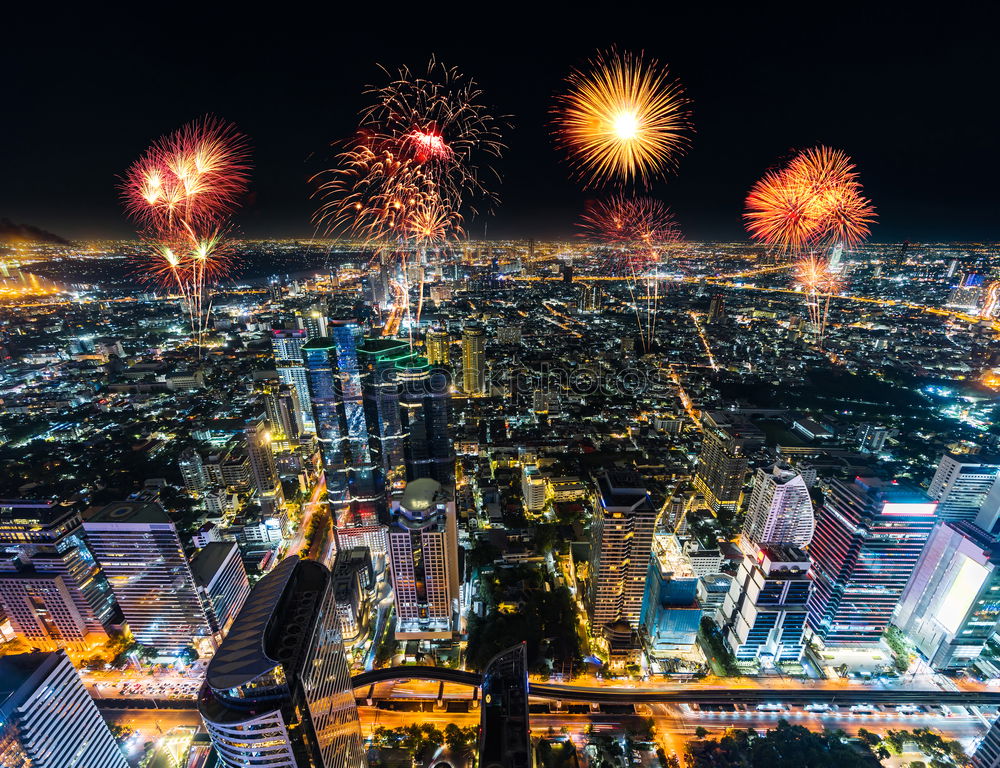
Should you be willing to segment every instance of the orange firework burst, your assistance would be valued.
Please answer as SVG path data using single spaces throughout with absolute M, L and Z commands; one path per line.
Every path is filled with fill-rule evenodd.
M 570 163 L 581 180 L 591 187 L 612 183 L 639 183 L 647 188 L 652 180 L 675 166 L 678 158 L 688 147 L 690 123 L 689 100 L 679 82 L 670 78 L 667 68 L 654 60 L 627 52 L 621 53 L 613 50 L 606 54 L 599 53 L 591 62 L 589 71 L 574 70 L 568 78 L 569 90 L 557 98 L 554 123 L 557 144 L 566 152 Z
M 142 238 L 149 243 L 149 256 L 141 262 L 142 272 L 149 280 L 177 288 L 187 305 L 193 333 L 200 339 L 207 325 L 209 306 L 205 303 L 207 285 L 227 272 L 231 264 L 227 257 L 231 255 L 223 236 L 227 228 L 228 219 L 246 192 L 249 180 L 249 152 L 246 139 L 231 125 L 209 115 L 157 140 L 125 174 L 121 187 L 126 212 L 137 222 Z
M 862 190 L 855 167 L 848 156 L 841 151 L 821 146 L 802 151 L 783 169 L 769 172 L 753 186 L 746 200 L 746 226 L 753 239 L 788 252 L 798 253 L 811 248 L 828 246 L 838 242 L 848 246 L 860 243 L 870 234 L 870 226 L 876 219 L 874 205 L 861 194 Z

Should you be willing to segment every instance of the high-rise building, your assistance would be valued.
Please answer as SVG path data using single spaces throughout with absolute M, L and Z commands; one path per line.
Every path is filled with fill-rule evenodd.
M 597 312 L 601 309 L 602 297 L 602 291 L 600 285 L 595 281 L 581 283 L 578 288 L 578 307 L 579 311 L 589 313 Z
M 416 358 L 405 341 L 385 338 L 367 339 L 358 351 L 365 416 L 368 427 L 369 443 L 372 460 L 381 470 L 385 478 L 394 478 L 403 476 L 405 463 L 405 432 L 400 411 L 400 384 L 398 376 L 400 370 L 411 365 Z
M 396 638 L 410 638 L 450 638 L 460 609 L 456 510 L 453 497 L 439 482 L 430 478 L 422 478 L 408 482 L 401 498 L 393 503 L 393 519 L 389 529 L 389 548 L 397 619 Z
M 447 376 L 441 371 L 430 368 L 417 357 L 412 364 L 398 371 L 402 425 L 406 435 L 404 442 L 404 455 L 407 481 L 422 478 L 432 478 L 446 486 L 454 484 L 455 460 L 453 447 L 449 432 L 450 399 Z
M 993 722 L 972 756 L 971 768 L 1000 768 L 1000 715 Z
M 639 628 L 643 597 L 657 513 L 639 475 L 633 472 L 614 470 L 606 473 L 598 479 L 594 507 L 595 511 L 591 526 L 590 586 L 587 597 L 591 625 L 595 633 L 621 620 L 635 630 Z
M 209 477 L 203 461 L 197 450 L 191 446 L 183 450 L 178 461 L 178 465 L 186 490 L 195 494 L 199 494 L 205 491 L 209 485 Z
M 256 584 L 230 631 L 209 664 L 198 707 L 221 763 L 228 768 L 244 768 L 248 765 L 327 768 L 366 768 L 359 719 L 343 645 L 330 572 L 320 563 L 292 556 L 282 561 Z
M 480 768 L 528 768 L 532 767 L 528 696 L 528 670 L 525 644 L 521 643 L 495 656 L 486 666 L 483 673 L 481 718 L 478 751 Z
M 253 484 L 263 513 L 268 516 L 275 513 L 284 505 L 284 498 L 271 447 L 272 437 L 266 418 L 261 416 L 247 421 L 243 431 L 244 442 L 249 462 Z
M 371 553 L 368 547 L 360 546 L 338 550 L 332 572 L 332 588 L 335 593 L 335 600 L 341 627 L 342 638 L 345 643 L 351 643 L 363 636 L 362 631 L 367 627 L 374 597 L 375 577 Z
M 328 323 L 326 315 L 326 309 L 324 301 L 307 310 L 296 315 L 296 324 L 299 329 L 305 330 L 309 339 L 324 337 L 328 335 Z
M 83 523 L 86 536 L 136 640 L 165 652 L 178 651 L 200 638 L 210 638 L 213 634 L 174 523 L 159 505 L 146 502 L 125 501 L 109 505 L 89 515 Z
M 722 608 L 725 642 L 738 660 L 758 659 L 766 667 L 778 662 L 794 662 L 801 658 L 804 646 L 803 637 L 807 616 L 807 604 L 811 586 L 809 558 L 798 546 L 771 544 L 759 546 L 755 552 L 745 553 Z
M 128 768 L 128 764 L 108 726 L 64 651 L 3 656 L 0 660 L 0 764 L 7 768 Z
M 916 488 L 877 479 L 860 477 L 851 482 L 833 480 L 826 502 L 819 515 L 810 551 L 814 585 L 809 600 L 809 627 L 826 645 L 860 645 L 876 643 L 886 629 L 895 606 L 908 582 L 936 520 L 936 503 Z
M 282 382 L 295 389 L 300 407 L 300 419 L 303 430 L 311 434 L 315 432 L 312 409 L 311 410 L 308 376 L 303 360 L 302 347 L 309 340 L 306 329 L 296 330 L 274 329 L 272 333 L 272 346 L 277 374 Z
M 863 424 L 858 433 L 858 448 L 862 453 L 875 454 L 882 451 L 889 434 L 889 428 L 878 424 Z
M 447 330 L 442 328 L 432 328 L 427 331 L 425 338 L 425 346 L 426 356 L 429 364 L 433 366 L 445 366 L 450 364 L 450 338 Z
M 748 467 L 748 455 L 763 442 L 763 433 L 748 420 L 713 410 L 703 415 L 703 439 L 694 481 L 695 490 L 702 494 L 714 513 L 722 511 L 733 512 L 738 508 Z
M 302 432 L 302 408 L 299 402 L 297 390 L 289 385 L 268 383 L 263 392 L 263 400 L 267 419 L 274 439 L 290 442 L 296 441 Z
M 938 502 L 937 512 L 939 517 L 946 520 L 972 520 L 978 515 L 995 480 L 1000 472 L 1000 457 L 981 455 L 965 455 L 946 453 L 941 458 L 937 469 L 928 489 L 928 494 L 933 500 Z
M 462 372 L 463 392 L 472 395 L 486 394 L 487 389 L 485 348 L 485 330 L 480 324 L 469 323 L 463 328 L 462 341 Z
M 892 622 L 904 631 L 931 666 L 937 670 L 955 669 L 968 666 L 977 658 L 1000 623 L 1000 545 L 994 537 L 970 521 L 942 521 L 935 526 L 896 608 Z
M 710 324 L 716 324 L 724 321 L 726 317 L 725 304 L 723 294 L 714 294 L 711 299 L 707 316 L 707 322 Z
M 523 466 L 522 473 L 522 498 L 525 509 L 532 512 L 539 512 L 545 509 L 547 501 L 547 485 L 546 478 L 540 474 L 537 465 L 532 464 Z
M 107 642 L 110 632 L 121 624 L 122 618 L 113 593 L 84 535 L 79 509 L 73 505 L 47 501 L 0 499 L 0 606 L 10 621 L 16 635 L 32 647 L 47 650 L 66 648 L 77 651 L 91 650 Z
M 220 641 L 243 606 L 250 591 L 248 576 L 237 543 L 229 541 L 208 543 L 196 553 L 191 562 L 191 571 L 212 629 Z
M 785 544 L 806 548 L 812 539 L 815 526 L 812 504 L 808 487 L 800 474 L 787 465 L 776 464 L 766 469 L 758 469 L 755 474 L 753 486 L 743 528 L 743 537 L 751 542 L 751 548 L 771 544 Z
M 652 550 L 640 617 L 651 656 L 676 656 L 677 650 L 689 650 L 696 640 L 702 614 L 702 609 L 697 599 L 698 577 L 684 553 L 680 544 L 674 534 L 658 533 L 653 536 Z

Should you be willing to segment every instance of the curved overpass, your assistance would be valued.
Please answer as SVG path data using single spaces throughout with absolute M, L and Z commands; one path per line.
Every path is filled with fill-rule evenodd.
M 529 683 L 529 696 L 572 702 L 617 704 L 652 703 L 754 704 L 769 703 L 807 704 L 814 703 L 841 704 L 914 704 L 964 706 L 975 705 L 1000 705 L 1000 691 L 954 691 L 898 689 L 844 688 L 703 688 L 691 686 L 660 689 L 642 688 L 589 687 L 558 684 Z M 466 671 L 422 666 L 406 666 L 374 670 L 354 676 L 352 682 L 355 688 L 366 687 L 380 682 L 418 679 L 477 686 L 483 681 L 480 674 Z

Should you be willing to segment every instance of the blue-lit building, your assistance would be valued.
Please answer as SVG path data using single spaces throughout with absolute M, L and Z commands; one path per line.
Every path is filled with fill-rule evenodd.
M 682 549 L 675 535 L 659 533 L 654 535 L 640 618 L 640 624 L 644 631 L 648 652 L 653 656 L 672 655 L 671 652 L 688 650 L 695 642 L 702 614 L 702 610 L 697 598 L 698 578 Z
M 365 340 L 358 350 L 358 361 L 360 369 L 363 404 L 367 426 L 371 459 L 374 464 L 379 467 L 386 478 L 402 477 L 405 464 L 405 433 L 400 412 L 400 384 L 398 378 L 398 371 L 411 365 L 416 357 L 407 343 L 398 339 L 374 338 Z
M 407 434 L 404 444 L 404 455 L 407 481 L 423 478 L 432 478 L 447 487 L 454 485 L 455 458 L 448 428 L 450 404 L 450 398 L 448 377 L 443 371 L 429 367 L 424 358 L 416 357 L 412 364 L 398 371 L 402 425 Z

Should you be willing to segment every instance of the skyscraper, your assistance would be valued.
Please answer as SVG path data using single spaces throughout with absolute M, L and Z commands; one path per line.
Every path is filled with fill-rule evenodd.
M 775 464 L 768 469 L 757 469 L 743 528 L 743 537 L 750 540 L 752 550 L 760 545 L 779 544 L 806 547 L 812 539 L 815 526 L 812 503 L 806 483 L 800 474 L 787 465 Z
M 528 768 L 532 767 L 529 721 L 527 660 L 525 644 L 521 643 L 497 655 L 486 665 L 483 674 L 479 748 L 479 765 L 483 768 Z
M 587 598 L 591 624 L 595 634 L 619 620 L 624 621 L 635 631 L 639 626 L 645 585 L 651 552 L 653 533 L 657 514 L 640 477 L 637 473 L 612 469 L 598 479 L 591 530 L 590 586 Z
M 876 643 L 885 630 L 935 523 L 936 503 L 916 488 L 872 478 L 856 478 L 852 483 L 833 480 L 827 501 L 820 513 L 810 551 L 813 563 L 814 586 L 809 599 L 809 626 L 826 645 L 859 645 Z
M 456 510 L 453 497 L 439 482 L 430 478 L 422 478 L 408 482 L 401 498 L 393 504 L 393 519 L 389 529 L 389 552 L 394 589 L 397 621 L 396 638 L 450 638 L 460 609 Z
M 791 545 L 770 544 L 761 546 L 754 552 L 745 554 L 722 607 L 724 641 L 738 660 L 758 659 L 765 667 L 780 662 L 794 662 L 801 658 L 804 646 L 803 637 L 807 616 L 807 605 L 811 586 L 809 557 L 799 548 Z
M 971 768 L 1000 768 L 1000 715 L 993 722 L 972 756 Z
M 268 383 L 263 392 L 263 399 L 266 416 L 271 428 L 273 438 L 289 442 L 297 441 L 302 431 L 302 409 L 296 389 L 284 383 L 278 384 Z
M 367 339 L 358 350 L 364 408 L 368 429 L 370 451 L 373 463 L 380 467 L 385 478 L 391 479 L 403 476 L 405 461 L 405 433 L 400 411 L 400 384 L 398 375 L 400 370 L 409 366 L 416 358 L 405 341 L 394 339 Z
M 304 431 L 314 433 L 315 429 L 310 401 L 308 377 L 303 360 L 302 347 L 308 340 L 307 330 L 294 330 L 274 329 L 272 333 L 272 346 L 276 369 L 280 380 L 295 389 L 298 397 L 301 419 Z
M 229 768 L 243 768 L 248 765 L 329 768 L 366 768 L 359 720 L 344 650 L 330 572 L 321 564 L 292 556 L 282 561 L 255 586 L 227 636 L 209 664 L 198 707 L 221 763 Z
M 406 435 L 404 442 L 404 456 L 407 481 L 422 478 L 432 478 L 446 486 L 454 484 L 455 461 L 454 452 L 448 428 L 450 409 L 450 401 L 447 378 L 443 372 L 431 368 L 417 357 L 412 364 L 398 371 L 402 425 Z
M 472 395 L 486 394 L 485 329 L 479 324 L 469 323 L 463 328 L 462 341 L 462 372 L 463 392 Z
M 253 483 L 262 511 L 266 515 L 273 515 L 284 505 L 284 498 L 271 447 L 272 437 L 265 418 L 261 416 L 247 420 L 243 433 L 244 441 L 248 457 Z
M 716 324 L 724 321 L 726 317 L 725 304 L 723 294 L 713 294 L 711 299 L 707 316 L 707 322 L 710 324 Z
M 0 500 L 0 603 L 16 634 L 32 647 L 50 650 L 66 647 L 76 651 L 89 650 L 106 643 L 112 630 L 122 623 L 122 617 L 109 584 L 84 536 L 79 508 L 73 505 L 41 500 Z
M 250 591 L 248 576 L 237 543 L 229 541 L 209 542 L 195 554 L 191 562 L 192 574 L 212 630 L 221 639 L 242 608 Z
M 937 469 L 928 489 L 928 494 L 933 500 L 938 502 L 938 516 L 946 520 L 971 520 L 976 517 L 984 503 L 992 485 L 1000 472 L 1000 457 L 981 455 L 964 455 L 945 453 L 941 458 Z
M 745 419 L 718 411 L 711 411 L 703 416 L 703 439 L 694 481 L 695 490 L 703 494 L 709 507 L 716 513 L 723 511 L 733 512 L 738 508 L 747 471 L 749 454 L 763 442 L 763 435 L 757 427 Z
M 128 764 L 108 726 L 64 651 L 3 656 L 0 660 L 0 764 L 7 768 L 128 768 Z
M 210 638 L 213 633 L 174 524 L 162 507 L 152 503 L 128 501 L 109 505 L 88 516 L 83 523 L 86 536 L 136 640 L 165 652 L 179 651 L 197 639 Z
M 450 338 L 446 329 L 435 327 L 427 331 L 425 337 L 425 349 L 428 362 L 431 366 L 445 366 L 450 364 Z
M 903 630 L 935 670 L 957 669 L 970 665 L 980 654 L 989 638 L 997 629 L 1000 622 L 1000 543 L 973 522 L 961 521 L 940 521 L 934 528 L 897 606 L 892 621 Z

